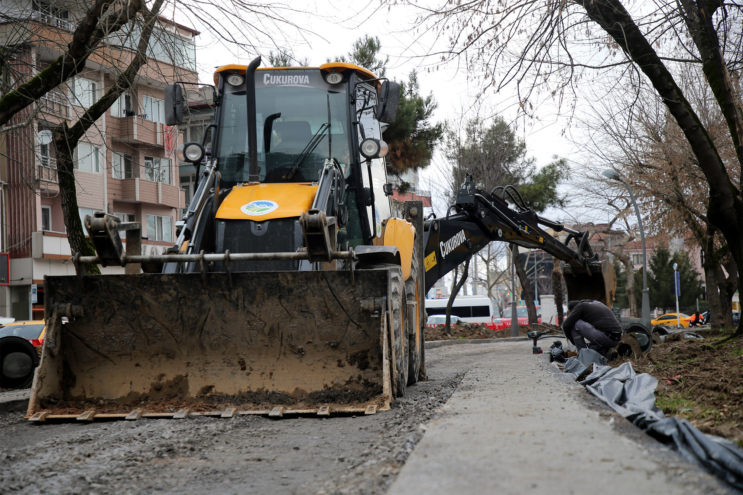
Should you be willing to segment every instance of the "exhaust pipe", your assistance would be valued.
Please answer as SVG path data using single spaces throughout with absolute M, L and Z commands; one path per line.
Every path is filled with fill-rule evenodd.
M 249 182 L 258 182 L 259 180 L 257 149 L 256 101 L 255 86 L 255 72 L 261 62 L 261 57 L 259 56 L 248 65 L 246 72 L 246 87 L 247 109 L 248 135 L 249 157 Z

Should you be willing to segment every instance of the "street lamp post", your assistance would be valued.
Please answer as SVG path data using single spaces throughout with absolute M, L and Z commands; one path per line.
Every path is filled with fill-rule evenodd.
M 678 298 L 680 294 L 680 283 L 678 271 L 678 264 L 674 262 L 673 266 L 674 274 L 674 289 L 676 306 L 677 322 L 677 328 L 681 328 L 680 320 L 679 307 L 679 303 Z
M 643 325 L 649 330 L 651 329 L 650 318 L 649 289 L 647 283 L 647 256 L 644 230 L 640 212 L 633 193 L 628 183 L 621 177 L 619 173 L 613 170 L 608 169 L 601 172 L 605 177 L 622 182 L 626 187 L 628 191 L 635 210 L 640 230 L 643 258 L 643 286 L 642 297 L 641 320 Z

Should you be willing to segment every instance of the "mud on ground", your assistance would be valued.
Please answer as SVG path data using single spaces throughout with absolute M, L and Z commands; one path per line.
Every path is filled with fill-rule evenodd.
M 658 379 L 658 387 L 656 391 L 656 403 L 666 414 L 688 420 L 701 431 L 730 439 L 743 446 L 743 340 L 739 339 L 718 345 L 720 341 L 730 336 L 730 332 L 698 331 L 706 340 L 687 340 L 682 333 L 671 335 L 665 343 L 655 344 L 647 355 L 631 360 L 637 373 L 649 373 Z M 620 360 L 610 363 L 616 367 L 627 360 Z
M 381 494 L 385 492 L 424 433 L 425 427 L 455 390 L 474 358 L 440 359 L 438 349 L 427 351 L 427 367 L 430 380 L 408 388 L 408 396 L 394 402 L 391 410 L 368 416 L 299 417 L 275 420 L 264 417 L 238 416 L 230 419 L 193 417 L 182 420 L 152 420 L 51 424 L 36 425 L 24 420 L 22 413 L 0 413 L 0 493 L 109 494 L 232 494 L 255 493 L 290 494 Z
M 457 324 L 451 326 L 451 335 L 446 334 L 444 325 L 438 325 L 435 327 L 426 329 L 426 341 L 466 339 L 481 339 L 504 338 L 511 337 L 510 328 L 498 331 L 494 331 L 485 325 L 468 324 L 467 326 Z M 519 326 L 519 336 L 526 336 L 529 329 L 526 327 Z

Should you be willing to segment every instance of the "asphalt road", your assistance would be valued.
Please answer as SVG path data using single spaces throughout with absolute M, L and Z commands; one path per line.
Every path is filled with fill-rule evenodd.
M 608 450 L 616 471 L 653 458 L 652 473 L 640 471 L 634 493 L 645 493 L 666 483 L 674 489 L 662 493 L 727 493 L 715 481 L 624 422 L 612 420 L 606 409 L 578 386 L 553 373 L 543 356 L 531 356 L 531 342 L 458 345 L 427 350 L 429 380 L 408 389 L 408 397 L 393 404 L 392 410 L 371 416 L 318 418 L 288 418 L 277 420 L 246 415 L 229 419 L 191 417 L 185 420 L 141 420 L 134 422 L 30 424 L 18 413 L 0 413 L 0 493 L 119 494 L 234 494 L 257 493 L 288 494 L 371 494 L 392 493 L 423 493 L 438 485 L 425 484 L 437 479 L 450 488 L 457 482 L 456 471 L 483 475 L 502 478 L 507 465 L 511 478 L 518 481 L 533 470 L 514 468 L 535 451 L 534 442 L 516 442 L 496 454 L 473 448 L 501 435 L 550 421 L 547 413 L 519 415 L 519 407 L 535 408 L 546 387 L 559 396 L 559 403 L 576 417 L 576 429 L 582 421 L 589 421 L 596 449 Z M 570 476 L 570 463 L 561 471 L 550 470 L 549 460 L 563 455 L 559 444 L 536 445 L 547 453 L 534 469 L 548 472 L 542 478 Z M 477 406 L 478 415 L 465 420 L 464 409 L 474 397 L 492 406 Z M 440 465 L 452 468 L 432 470 L 426 467 L 431 446 L 438 449 Z M 442 449 L 441 439 L 460 445 L 457 450 Z M 467 430 L 467 434 L 441 434 L 449 428 Z M 560 422 L 553 422 L 549 428 L 559 436 Z M 594 493 L 595 486 L 574 493 Z M 625 462 L 621 455 L 637 457 Z M 620 442 L 622 454 L 614 447 Z M 577 465 L 578 471 L 590 467 Z

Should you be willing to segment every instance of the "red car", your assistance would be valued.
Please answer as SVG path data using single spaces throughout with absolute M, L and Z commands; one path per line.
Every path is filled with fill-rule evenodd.
M 517 306 L 517 320 L 519 325 L 528 325 L 529 323 L 528 314 L 526 306 Z M 500 319 L 503 325 L 504 323 L 504 328 L 511 327 L 511 310 L 510 305 L 504 312 L 503 318 Z M 539 309 L 541 308 L 537 305 L 537 315 L 538 313 L 537 323 L 539 324 L 543 323 Z

